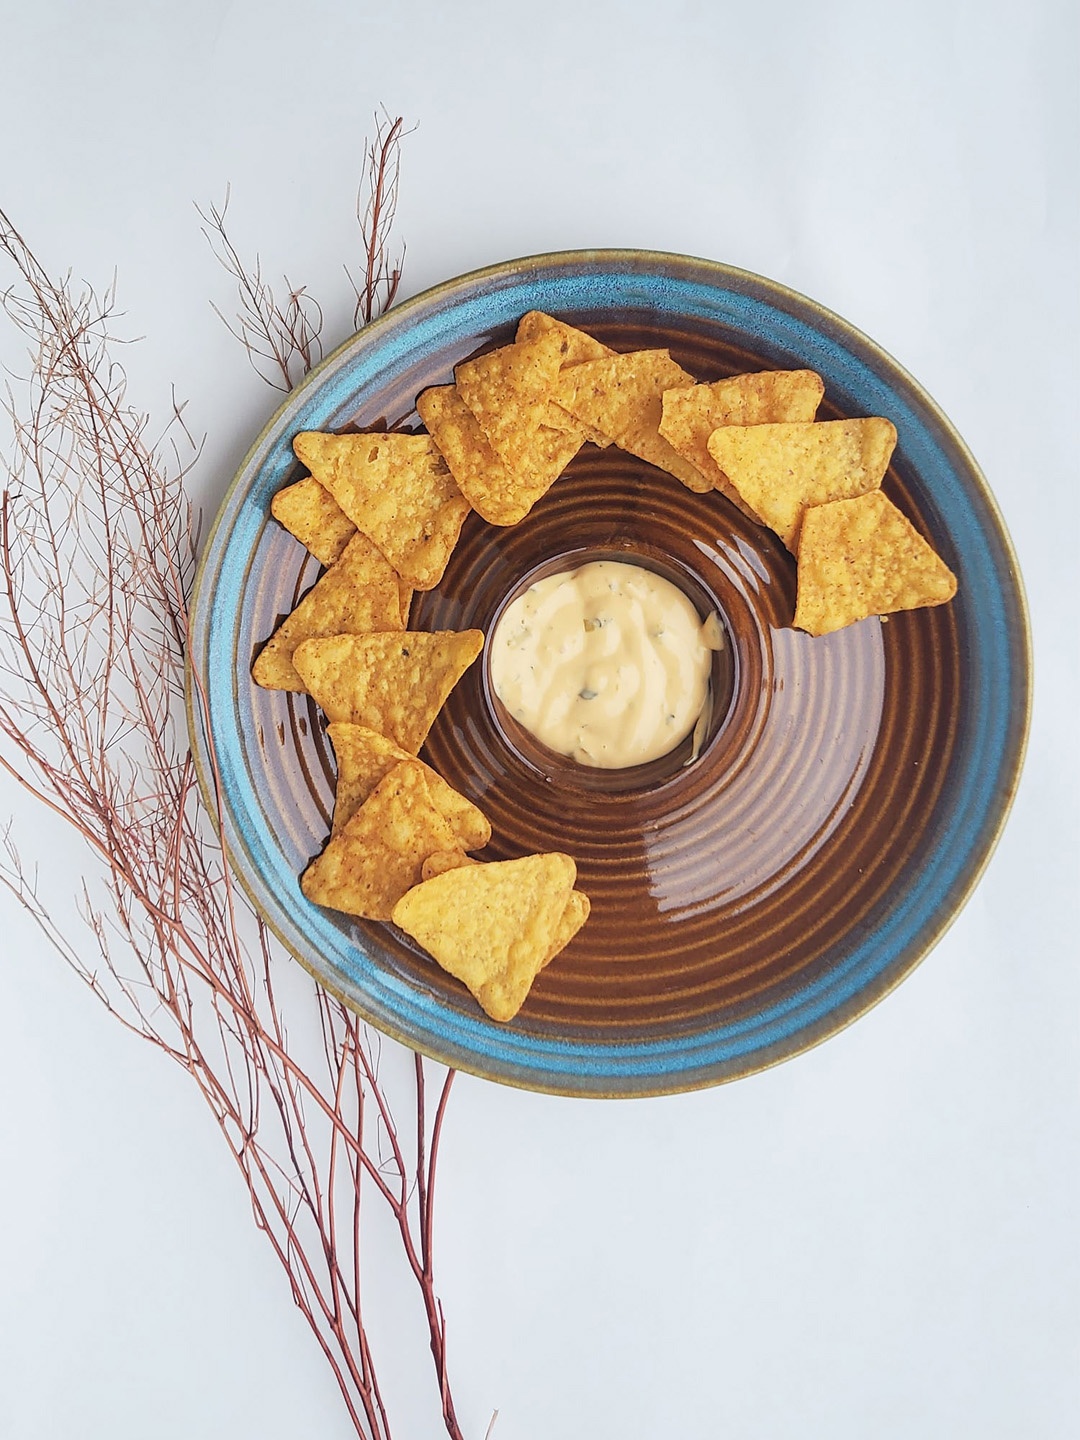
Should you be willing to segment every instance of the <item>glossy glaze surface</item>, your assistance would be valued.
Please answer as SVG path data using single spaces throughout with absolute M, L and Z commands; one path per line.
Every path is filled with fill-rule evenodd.
M 193 660 L 206 687 L 235 867 L 274 929 L 315 973 L 382 1028 L 421 1050 L 506 1082 L 585 1095 L 679 1090 L 749 1073 L 824 1038 L 870 1006 L 922 957 L 972 888 L 1007 813 L 1027 731 L 1028 635 L 1019 578 L 992 500 L 962 443 L 918 386 L 867 340 L 809 302 L 756 277 L 680 257 L 608 252 L 515 262 L 419 297 L 358 336 L 292 396 L 245 462 L 209 541 L 196 597 Z M 666 346 L 699 379 L 772 366 L 817 368 L 827 383 L 821 417 L 886 414 L 901 435 L 884 487 L 960 575 L 960 596 L 949 606 L 862 623 L 817 640 L 792 629 L 795 565 L 781 543 L 715 494 L 700 496 L 620 450 L 585 448 L 524 524 L 503 531 L 470 515 L 441 585 L 414 603 L 414 628 L 490 628 L 522 581 L 593 558 L 625 559 L 657 569 L 723 618 L 729 642 L 714 666 L 714 713 L 699 758 L 686 765 L 691 743 L 639 770 L 606 773 L 552 758 L 495 701 L 483 658 L 465 676 L 434 726 L 423 756 L 488 813 L 495 833 L 485 859 L 556 847 L 574 855 L 594 912 L 584 930 L 541 976 L 512 1027 L 485 1020 L 461 988 L 394 931 L 315 909 L 301 895 L 295 878 L 326 840 L 333 793 L 333 753 L 307 698 L 256 690 L 247 676 L 253 653 L 318 574 L 317 564 L 268 517 L 272 492 L 299 475 L 288 444 L 298 429 L 415 425 L 415 394 L 449 378 L 457 360 L 510 338 L 517 317 L 539 307 L 581 324 L 616 349 Z M 209 762 L 204 727 L 192 725 L 205 780 Z

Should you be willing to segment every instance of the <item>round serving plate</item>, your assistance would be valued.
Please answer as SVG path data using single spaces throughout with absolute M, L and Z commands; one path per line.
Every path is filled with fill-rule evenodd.
M 1030 710 L 1029 636 L 1022 587 L 1010 543 L 990 492 L 965 445 L 925 391 L 874 343 L 820 306 L 768 280 L 710 261 L 634 251 L 586 251 L 516 260 L 451 281 L 398 307 L 364 329 L 304 380 L 259 437 L 228 492 L 204 550 L 193 599 L 188 722 L 204 792 L 219 816 L 232 865 L 273 932 L 318 978 L 379 1029 L 444 1062 L 513 1085 L 576 1095 L 658 1094 L 703 1086 L 756 1072 L 830 1036 L 890 991 L 934 945 L 975 886 L 1005 821 L 1019 775 Z M 450 381 L 457 362 L 512 339 L 518 318 L 535 308 L 571 321 L 617 350 L 662 347 L 700 381 L 758 369 L 813 368 L 826 383 L 819 418 L 887 416 L 900 437 L 883 487 L 958 574 L 958 596 L 946 606 L 872 619 L 817 639 L 792 629 L 796 566 L 778 539 L 714 493 L 702 495 L 618 449 L 586 446 L 522 524 L 501 530 L 470 513 L 440 586 L 414 600 L 411 629 L 481 629 L 486 633 L 525 578 L 600 557 L 632 561 L 663 573 L 722 621 L 726 644 L 715 665 L 712 712 L 702 743 L 630 772 L 591 770 L 547 753 L 505 715 L 491 691 L 485 655 L 465 674 L 434 724 L 422 757 L 488 814 L 494 834 L 483 860 L 557 849 L 573 855 L 593 909 L 586 927 L 539 976 L 521 1012 L 509 1026 L 488 1020 L 464 989 L 394 927 L 352 920 L 306 901 L 297 878 L 329 837 L 335 766 L 320 714 L 308 697 L 258 689 L 249 678 L 254 654 L 320 573 L 317 562 L 269 516 L 273 493 L 303 475 L 290 446 L 297 431 L 419 427 L 414 400 L 425 387 Z

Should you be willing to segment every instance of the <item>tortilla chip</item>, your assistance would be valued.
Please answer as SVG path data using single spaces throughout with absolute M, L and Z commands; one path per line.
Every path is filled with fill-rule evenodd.
M 294 437 L 293 451 L 338 503 L 349 519 L 375 542 L 398 573 L 414 588 L 428 591 L 440 581 L 469 507 L 430 436 L 399 433 L 332 435 L 306 431 Z
M 478 629 L 459 632 L 401 632 L 394 634 L 340 635 L 302 642 L 294 653 L 293 662 L 306 687 L 331 722 L 363 725 L 385 736 L 414 756 L 418 753 L 433 722 L 451 690 L 482 649 L 484 636 Z
M 382 735 L 365 727 L 343 723 L 329 725 L 328 731 L 337 759 L 337 775 L 332 834 L 339 833 L 394 766 L 411 758 L 409 753 Z M 482 812 L 429 767 L 424 765 L 424 773 L 432 803 L 448 822 L 457 842 L 463 850 L 482 849 L 491 839 L 491 826 Z
M 552 953 L 576 875 L 575 862 L 566 855 L 551 853 L 512 860 L 454 868 L 419 884 L 395 905 L 392 920 L 427 950 L 443 968 L 463 981 L 488 1015 L 499 1021 L 509 1021 L 518 1012 L 534 979 Z
M 956 592 L 957 578 L 905 516 L 878 490 L 861 496 L 810 507 L 804 517 L 799 547 L 797 604 L 793 624 L 813 635 L 823 635 L 866 617 L 948 602 Z
M 339 560 L 350 539 L 356 534 L 356 527 L 329 493 L 313 477 L 309 476 L 276 492 L 271 501 L 271 511 L 275 518 L 325 566 L 331 566 Z
M 407 760 L 393 767 L 347 824 L 308 867 L 301 878 L 302 892 L 316 904 L 368 919 L 387 921 L 401 897 L 421 880 L 423 862 L 428 855 L 453 847 L 454 839 L 450 826 L 431 800 L 424 768 L 418 761 Z
M 330 635 L 402 630 L 398 576 L 374 542 L 355 530 L 340 560 L 325 573 L 268 640 L 256 660 L 252 672 L 255 682 L 263 687 L 301 692 L 306 688 L 291 659 L 296 648 L 303 640 Z
M 536 498 L 546 490 L 547 484 L 538 490 L 525 479 L 525 483 L 506 467 L 487 441 L 475 417 L 453 385 L 432 388 L 419 395 L 416 404 L 417 410 L 443 456 L 457 484 L 473 508 L 489 523 L 504 526 L 516 524 L 527 515 Z
M 703 493 L 712 487 L 698 469 L 675 450 L 659 433 L 664 392 L 694 385 L 694 379 L 672 360 L 666 349 L 620 354 L 574 366 L 561 372 L 555 398 L 580 421 L 597 429 L 625 450 L 675 476 L 690 489 Z
M 428 857 L 424 862 L 422 869 L 422 879 L 427 880 L 445 872 L 462 866 L 482 863 L 458 849 L 453 851 L 438 852 Z
M 558 923 L 550 951 L 543 963 L 544 968 L 567 946 L 588 919 L 591 909 L 591 903 L 587 895 L 577 890 L 572 890 L 568 898 L 562 915 Z
M 548 331 L 529 341 L 503 347 L 456 366 L 455 379 L 460 396 L 474 416 L 488 444 L 512 474 L 527 477 L 538 464 L 537 433 L 545 419 L 545 407 L 553 397 L 554 387 L 568 342 L 556 331 Z
M 755 515 L 778 534 L 788 549 L 797 554 L 799 529 L 806 507 L 854 497 L 878 489 L 896 444 L 896 428 L 886 419 L 875 417 L 837 421 L 732 426 L 716 429 L 708 439 L 709 453 Z
M 608 347 L 587 333 L 541 311 L 529 311 L 520 319 L 516 333 L 516 343 L 523 343 L 535 340 L 541 336 L 553 332 L 558 333 L 566 343 L 561 363 L 562 368 L 598 359 L 602 359 L 615 353 Z
M 414 587 L 402 577 L 399 576 L 399 597 L 402 628 L 407 628 L 414 594 Z
M 812 422 L 825 389 L 820 377 L 811 370 L 771 371 L 733 376 L 715 382 L 667 392 L 663 398 L 663 413 L 658 432 L 682 455 L 692 463 L 712 485 L 752 518 L 756 518 L 708 452 L 708 438 L 714 430 L 728 425 L 748 426 L 766 423 Z
M 516 341 L 522 343 L 552 331 L 559 333 L 568 344 L 560 369 L 612 355 L 614 351 L 587 333 L 540 311 L 531 311 L 522 317 L 517 328 Z M 594 428 L 575 419 L 555 401 L 549 401 L 544 414 L 544 423 L 556 429 L 579 428 L 584 438 L 602 449 L 612 443 L 610 439 Z

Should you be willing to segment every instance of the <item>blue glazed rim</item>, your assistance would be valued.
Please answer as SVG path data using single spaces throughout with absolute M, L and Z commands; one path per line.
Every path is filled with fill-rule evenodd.
M 292 392 L 252 446 L 223 500 L 201 557 L 192 599 L 187 698 L 191 745 L 204 798 L 220 826 L 233 869 L 272 931 L 320 982 L 384 1033 L 448 1065 L 516 1086 L 570 1095 L 623 1096 L 681 1092 L 745 1076 L 802 1052 L 854 1021 L 900 982 L 940 939 L 979 881 L 1007 819 L 1022 767 L 1031 709 L 1030 632 L 1022 582 L 1009 536 L 992 494 L 964 441 L 925 390 L 879 346 L 835 314 L 774 281 L 712 261 L 656 252 L 606 250 L 548 254 L 507 262 L 448 281 L 393 309 L 341 346 Z M 637 1043 L 605 1043 L 537 1036 L 447 1007 L 436 996 L 419 992 L 336 929 L 325 914 L 300 896 L 294 871 L 268 834 L 236 721 L 237 688 L 248 681 L 241 615 L 230 598 L 240 594 L 273 496 L 295 468 L 290 438 L 299 430 L 326 428 L 366 386 L 390 387 L 418 355 L 449 344 L 464 351 L 532 309 L 585 313 L 592 309 L 687 317 L 729 332 L 770 361 L 816 369 L 844 413 L 886 415 L 900 433 L 898 452 L 958 560 L 967 724 L 951 784 L 938 802 L 931 851 L 878 915 L 871 933 L 858 933 L 822 974 L 747 1019 Z M 205 716 L 215 739 L 216 784 Z

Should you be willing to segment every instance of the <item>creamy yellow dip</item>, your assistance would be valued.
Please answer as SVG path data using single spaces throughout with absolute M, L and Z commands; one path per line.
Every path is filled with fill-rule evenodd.
M 646 568 L 622 562 L 598 561 L 539 580 L 507 607 L 491 637 L 490 672 L 495 693 L 511 715 L 544 745 L 585 765 L 621 769 L 647 762 L 670 752 L 693 730 L 708 697 L 713 651 L 721 647 L 722 633 L 716 615 L 703 622 L 692 603 L 675 585 Z

